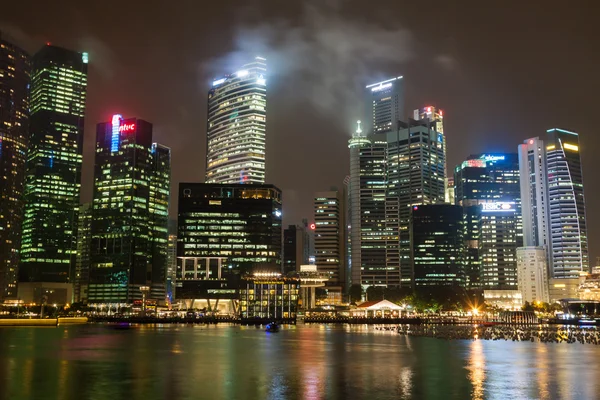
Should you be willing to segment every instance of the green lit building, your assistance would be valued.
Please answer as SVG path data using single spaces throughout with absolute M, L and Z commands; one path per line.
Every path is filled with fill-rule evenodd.
M 113 115 L 112 121 L 98 124 L 96 135 L 96 155 L 94 173 L 94 189 L 91 231 L 90 264 L 88 298 L 88 303 L 131 303 L 142 298 L 140 287 L 150 287 L 149 299 L 164 301 L 166 296 L 165 290 L 168 249 L 168 216 L 170 181 L 170 149 L 152 142 L 152 123 L 136 118 L 125 119 L 120 115 Z
M 33 56 L 30 95 L 30 130 L 26 169 L 25 208 L 22 230 L 21 258 L 19 272 L 19 282 L 38 282 L 73 283 L 77 236 L 76 232 L 80 192 L 84 121 L 87 80 L 87 54 L 47 45 Z
M 28 54 L 23 50 L 0 38 L 0 301 L 5 298 L 17 297 L 17 274 L 23 207 L 24 178 L 29 122 L 28 90 L 30 81 L 30 62 Z

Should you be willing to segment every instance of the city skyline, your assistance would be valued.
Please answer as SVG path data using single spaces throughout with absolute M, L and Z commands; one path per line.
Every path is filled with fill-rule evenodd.
M 445 131 L 448 142 L 448 171 L 470 154 L 481 152 L 514 152 L 518 144 L 528 137 L 543 136 L 547 129 L 557 126 L 580 133 L 587 203 L 594 204 L 600 190 L 592 178 L 593 164 L 590 158 L 598 144 L 594 134 L 590 99 L 575 96 L 576 90 L 594 91 L 594 80 L 584 80 L 587 70 L 580 71 L 582 76 L 574 76 L 576 69 L 547 65 L 544 71 L 536 69 L 530 63 L 544 51 L 551 54 L 551 49 L 532 50 L 517 46 L 513 57 L 522 57 L 519 71 L 512 70 L 514 83 L 504 87 L 505 80 L 495 73 L 492 78 L 489 54 L 478 54 L 478 61 L 470 60 L 467 48 L 477 48 L 477 44 L 465 38 L 468 33 L 446 23 L 441 28 L 451 36 L 466 40 L 456 45 L 455 54 L 445 60 L 460 61 L 457 71 L 438 69 L 434 65 L 422 72 L 416 70 L 415 62 L 382 65 L 379 71 L 367 72 L 363 79 L 365 85 L 377 81 L 369 74 L 378 74 L 382 77 L 403 75 L 406 88 L 405 115 L 410 115 L 410 110 L 427 105 L 439 106 L 445 113 Z M 124 86 L 127 90 L 117 90 L 125 81 L 131 79 L 136 57 L 126 57 L 128 50 L 94 23 L 81 37 L 95 37 L 103 45 L 86 47 L 83 40 L 68 38 L 78 32 L 65 31 L 42 24 L 33 28 L 25 23 L 25 15 L 14 5 L 15 9 L 10 25 L 29 30 L 25 34 L 36 39 L 33 50 L 29 41 L 15 43 L 33 51 L 47 40 L 59 45 L 81 51 L 90 50 L 91 86 L 86 123 L 83 184 L 83 201 L 91 200 L 91 151 L 94 124 L 120 110 L 127 115 L 136 115 L 154 121 L 160 141 L 173 148 L 174 158 L 173 186 L 182 181 L 202 181 L 205 130 L 202 124 L 204 98 L 212 76 L 202 72 L 203 79 L 198 79 L 196 67 L 182 67 L 180 71 L 185 76 L 202 82 L 181 87 L 183 79 L 166 75 L 163 82 L 157 82 L 157 88 L 183 97 L 181 114 L 156 96 L 148 96 L 152 102 L 127 93 L 148 82 L 142 78 Z M 356 118 L 346 121 L 347 127 L 328 121 L 309 107 L 292 124 L 288 124 L 289 115 L 280 108 L 289 101 L 282 90 L 285 86 L 277 76 L 282 71 L 275 71 L 273 81 L 274 90 L 269 93 L 270 103 L 267 146 L 267 181 L 283 188 L 285 226 L 311 216 L 311 198 L 314 192 L 328 189 L 332 184 L 340 187 L 348 167 L 346 142 Z M 223 39 L 221 48 L 214 48 L 202 57 L 196 54 L 184 59 L 188 62 L 218 57 L 237 46 Z M 598 212 L 588 207 L 589 235 L 591 245 L 598 235 Z M 500 51 L 493 58 L 504 55 L 508 58 L 508 44 L 515 44 L 513 40 L 496 38 L 493 42 Z M 464 76 L 466 71 L 487 91 L 475 90 L 467 84 L 464 91 L 459 91 L 459 85 L 470 82 Z M 307 157 L 314 160 L 295 171 L 284 167 L 287 162 L 301 162 Z M 554 90 L 549 100 L 536 95 L 550 85 Z M 112 81 L 103 77 L 108 60 L 112 60 Z M 528 42 L 553 34 L 547 30 L 527 37 Z M 570 34 L 573 43 L 585 28 L 569 33 L 562 27 L 559 34 Z M 425 41 L 433 52 L 436 35 L 429 34 Z M 560 69 L 564 78 L 560 83 L 553 79 Z M 523 18 L 533 11 L 525 5 L 523 15 L 513 18 Z M 493 71 L 510 66 L 502 60 Z M 412 30 L 410 20 L 400 22 Z M 357 10 L 349 10 L 349 14 L 356 19 Z M 289 11 L 282 10 L 286 18 L 292 18 Z M 429 72 L 430 81 L 423 80 L 425 72 Z M 551 19 L 558 16 L 545 9 Z M 597 254 L 590 245 L 592 260 Z M 416 59 L 423 60 L 426 55 L 418 54 Z M 190 118 L 192 108 L 198 118 Z M 464 99 L 450 100 L 458 94 Z M 171 216 L 175 213 L 173 196 Z M 583 50 L 586 45 L 580 43 L 578 49 Z M 173 114 L 168 116 L 161 106 Z M 140 40 L 134 35 L 130 40 Z M 535 70 L 537 74 L 525 74 Z M 414 90 L 423 85 L 423 90 Z

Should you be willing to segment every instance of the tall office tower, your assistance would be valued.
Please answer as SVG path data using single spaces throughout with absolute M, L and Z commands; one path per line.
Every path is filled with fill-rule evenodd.
M 578 134 L 573 132 L 555 128 L 547 131 L 546 148 L 548 172 L 547 176 L 549 224 L 549 231 L 551 246 L 551 269 L 553 278 L 578 278 L 581 272 L 589 272 L 589 263 L 584 191 L 583 182 L 581 160 L 579 152 L 580 147 Z
M 463 226 L 463 212 L 460 206 L 442 204 L 412 206 L 410 229 L 412 261 L 414 270 L 414 280 L 415 286 L 465 286 L 465 271 L 466 255 L 464 247 Z
M 301 265 L 308 264 L 309 254 L 309 235 L 306 228 L 300 225 L 289 225 L 287 229 L 284 230 L 283 235 L 283 273 L 287 275 L 295 273 L 299 270 Z
M 547 253 L 545 247 L 541 246 L 532 246 L 528 247 L 521 247 L 517 249 L 518 281 L 518 286 L 521 293 L 522 301 L 531 303 L 536 301 L 549 302 L 549 294 L 547 260 L 546 261 Z
M 548 253 L 549 279 L 577 279 L 581 272 L 588 272 L 589 268 L 585 204 L 581 164 L 579 152 L 579 139 L 576 133 L 560 129 L 549 129 L 545 139 L 533 138 L 526 140 L 519 148 L 519 158 L 522 177 L 527 175 L 530 179 L 520 181 L 523 200 L 523 225 L 525 246 L 545 246 Z
M 77 249 L 74 284 L 74 302 L 87 302 L 87 287 L 89 280 L 91 240 L 92 203 L 85 203 L 80 205 L 78 218 L 77 239 Z
M 80 192 L 84 121 L 86 95 L 88 55 L 54 46 L 47 45 L 34 55 L 32 66 L 30 104 L 30 134 L 26 168 L 25 211 L 23 222 L 19 282 L 48 282 L 73 284 L 77 238 L 77 222 Z
M 168 246 L 168 212 L 170 181 L 170 149 L 152 142 L 152 123 L 136 118 L 125 119 L 119 114 L 113 116 L 111 122 L 98 123 L 96 134 L 96 155 L 94 173 L 94 190 L 91 231 L 90 272 L 87 300 L 91 303 L 130 303 L 143 297 L 140 287 L 150 287 L 148 298 L 164 302 L 166 294 L 165 290 Z
M 168 232 L 167 259 L 166 282 L 166 289 L 168 302 L 172 303 L 176 296 L 176 283 L 177 261 L 177 220 L 169 220 L 168 225 Z
M 398 130 L 386 134 L 387 147 L 386 156 L 387 175 L 386 212 L 386 227 L 389 237 L 399 236 L 397 242 L 394 237 L 393 243 L 399 243 L 397 250 L 392 248 L 392 242 L 388 242 L 388 258 L 387 269 L 399 269 L 400 279 L 399 286 L 410 287 L 413 281 L 413 274 L 411 258 L 410 233 L 409 229 L 412 207 L 416 205 L 423 205 L 444 203 L 446 187 L 444 177 L 445 156 L 444 151 L 444 135 L 436 130 L 432 121 L 422 120 L 423 121 L 398 122 Z
M 28 143 L 29 113 L 29 103 L 28 93 L 30 78 L 30 63 L 28 54 L 23 50 L 4 40 L 0 37 L 0 301 L 6 298 L 17 296 L 17 273 L 23 213 L 23 201 L 25 162 Z
M 547 176 L 546 154 L 544 141 L 536 137 L 528 139 L 518 147 L 520 174 L 520 187 L 522 207 L 523 223 L 523 238 L 525 247 L 536 247 L 543 246 L 548 250 L 550 246 L 548 210 L 549 206 L 548 201 Z
M 396 125 L 398 121 L 403 119 L 404 98 L 403 93 L 402 76 L 375 83 L 366 86 L 366 96 L 365 101 L 367 105 L 364 131 L 368 134 L 376 134 L 396 130 Z
M 208 95 L 207 155 L 206 164 L 206 183 L 236 184 L 238 183 L 261 184 L 265 183 L 266 115 L 266 59 L 257 56 L 253 62 L 245 65 L 239 70 L 214 81 Z
M 516 249 L 523 245 L 518 158 L 516 154 L 506 154 L 483 154 L 471 155 L 455 169 L 456 204 L 463 206 L 465 217 L 467 252 L 467 287 L 478 288 L 497 290 L 517 290 L 517 268 Z
M 253 267 L 264 265 L 265 268 L 281 270 L 282 250 L 282 213 L 281 190 L 272 185 L 179 183 L 178 227 L 178 263 L 177 280 L 196 280 L 200 275 L 206 276 L 203 271 L 212 271 L 209 275 L 221 277 L 221 271 L 225 270 L 225 275 L 241 275 L 251 272 Z
M 345 253 L 346 248 L 345 235 L 345 203 L 343 193 L 336 190 L 320 192 L 315 193 L 314 201 L 315 241 L 315 251 L 316 263 L 318 272 L 328 273 L 330 279 L 326 282 L 327 290 L 338 295 L 340 302 L 342 293 L 345 289 L 345 262 L 346 258 Z
M 386 245 L 387 241 L 386 226 L 386 155 L 387 143 L 384 138 L 372 136 L 370 140 L 364 136 L 359 122 L 357 130 L 349 141 L 350 162 L 349 202 L 351 210 L 350 222 L 351 260 L 351 284 L 374 285 L 399 284 L 399 271 L 387 270 L 386 255 Z

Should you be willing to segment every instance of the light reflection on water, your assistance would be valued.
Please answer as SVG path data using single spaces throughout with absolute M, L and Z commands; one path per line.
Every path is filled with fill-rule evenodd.
M 0 328 L 0 399 L 164 399 L 412 399 L 592 399 L 600 392 L 600 367 L 596 361 L 600 355 L 600 348 L 592 345 L 468 340 L 449 341 L 422 337 L 407 337 L 362 326 L 348 327 L 322 325 L 286 327 L 279 333 L 269 334 L 253 327 L 223 326 L 148 326 L 119 331 L 98 325 L 51 328 Z

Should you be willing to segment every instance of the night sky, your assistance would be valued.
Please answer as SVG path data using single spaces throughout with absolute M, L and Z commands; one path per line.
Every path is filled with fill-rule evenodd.
M 600 152 L 598 121 L 600 85 L 600 35 L 597 27 L 600 3 L 596 1 L 425 1 L 285 1 L 281 0 L 219 1 L 20 1 L 4 1 L 0 12 L 0 27 L 9 39 L 33 53 L 47 42 L 90 54 L 84 157 L 82 201 L 91 201 L 95 126 L 115 113 L 145 119 L 155 124 L 155 140 L 172 148 L 174 196 L 180 181 L 202 181 L 204 177 L 207 94 L 212 78 L 236 68 L 246 59 L 260 54 L 268 59 L 267 180 L 284 190 L 284 223 L 291 224 L 312 216 L 312 193 L 341 186 L 349 166 L 347 143 L 355 120 L 360 118 L 364 85 L 393 76 L 404 75 L 406 114 L 420 106 L 435 105 L 444 110 L 449 170 L 471 153 L 512 151 L 527 137 L 544 136 L 546 129 L 555 127 L 580 132 L 591 256 L 600 255 L 595 246 L 600 237 L 600 181 L 594 159 Z M 176 216 L 176 197 L 172 198 L 171 215 Z

